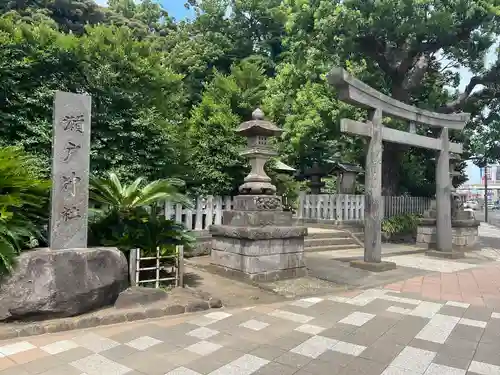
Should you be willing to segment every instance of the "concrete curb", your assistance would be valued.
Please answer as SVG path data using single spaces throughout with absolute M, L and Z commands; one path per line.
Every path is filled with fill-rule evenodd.
M 218 308 L 222 308 L 222 301 L 217 298 L 211 298 L 207 300 L 199 300 L 191 301 L 183 305 L 179 304 L 166 306 L 153 305 L 144 307 L 127 309 L 116 309 L 112 308 L 100 310 L 86 315 L 52 320 L 32 322 L 0 323 L 0 340 L 4 340 L 37 335 L 103 326 L 121 323 L 137 321 L 152 318 L 157 318 L 201 311 Z

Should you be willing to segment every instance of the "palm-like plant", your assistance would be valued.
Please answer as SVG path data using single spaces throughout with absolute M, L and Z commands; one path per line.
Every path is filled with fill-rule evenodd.
M 48 221 L 49 180 L 44 179 L 35 159 L 18 147 L 5 147 L 0 149 L 0 276 L 7 274 L 11 271 L 17 255 L 23 250 L 31 247 L 32 242 L 36 244 L 40 241 L 44 241 L 42 228 Z
M 166 200 L 176 203 L 180 203 L 186 206 L 191 206 L 192 202 L 177 190 L 184 185 L 183 181 L 176 179 L 164 179 L 155 181 L 143 186 L 144 178 L 138 178 L 129 185 L 123 185 L 115 173 L 109 173 L 107 178 L 91 178 L 90 183 L 90 199 L 104 206 L 103 209 L 93 210 L 97 214 L 90 226 L 90 241 L 95 245 L 117 246 L 123 251 L 138 248 L 155 254 L 157 247 L 164 253 L 174 251 L 176 245 L 188 244 L 194 240 L 187 232 L 183 225 L 167 219 L 158 214 L 157 209 L 158 205 Z
M 90 199 L 107 207 L 107 209 L 123 212 L 129 211 L 139 207 L 153 206 L 163 201 L 168 200 L 175 203 L 179 203 L 189 206 L 193 203 L 187 197 L 179 193 L 179 188 L 184 187 L 184 181 L 177 179 L 163 179 L 152 182 L 142 187 L 144 180 L 141 176 L 129 185 L 123 185 L 115 173 L 109 173 L 107 178 L 91 178 L 90 183 Z

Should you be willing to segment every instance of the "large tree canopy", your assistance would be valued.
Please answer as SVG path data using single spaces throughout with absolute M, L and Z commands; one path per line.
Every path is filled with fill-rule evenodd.
M 93 99 L 92 170 L 97 173 L 113 170 L 126 180 L 142 175 L 149 179 L 164 177 L 182 177 L 193 193 L 229 194 L 238 186 L 246 171 L 244 161 L 237 155 L 245 142 L 233 133 L 237 125 L 248 118 L 255 107 L 260 106 L 285 131 L 277 146 L 282 160 L 300 170 L 340 155 L 347 162 L 364 163 L 365 144 L 361 139 L 341 134 L 338 120 L 343 117 L 366 119 L 366 113 L 337 100 L 335 90 L 326 83 L 325 76 L 332 67 L 341 66 L 375 88 L 404 102 L 431 110 L 449 113 L 465 111 L 473 114 L 464 134 L 454 134 L 455 139 L 466 142 L 468 154 L 488 155 L 490 163 L 500 158 L 498 109 L 500 105 L 500 63 L 485 60 L 486 53 L 494 48 L 500 33 L 498 21 L 500 0 L 413 0 L 218 0 L 188 1 L 197 16 L 189 21 L 176 21 L 155 1 L 110 0 L 107 8 L 100 7 L 91 0 L 0 0 L 0 144 L 10 145 L 21 144 L 49 170 L 53 91 L 60 90 L 90 93 Z M 434 187 L 434 156 L 431 152 L 385 144 L 383 159 L 383 186 L 386 194 L 410 193 L 416 195 L 432 194 Z M 458 67 L 468 68 L 474 75 L 463 91 L 459 91 Z M 437 136 L 436 130 L 421 128 L 421 134 Z M 397 121 L 389 121 L 386 126 L 399 127 L 408 126 Z

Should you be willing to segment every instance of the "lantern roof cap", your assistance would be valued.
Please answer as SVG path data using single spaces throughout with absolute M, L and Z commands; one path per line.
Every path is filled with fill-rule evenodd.
M 249 137 L 250 136 L 279 136 L 283 131 L 279 128 L 272 122 L 265 120 L 265 116 L 263 111 L 259 107 L 253 111 L 252 116 L 252 120 L 247 121 L 240 124 L 236 131 L 240 135 Z

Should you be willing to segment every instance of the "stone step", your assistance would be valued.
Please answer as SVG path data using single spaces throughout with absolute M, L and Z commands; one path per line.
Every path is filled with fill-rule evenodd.
M 323 238 L 310 238 L 306 237 L 305 240 L 305 247 L 314 247 L 334 245 L 341 245 L 352 244 L 357 245 L 357 243 L 353 238 L 349 237 L 345 236 L 347 237 Z
M 321 246 L 309 247 L 305 247 L 305 252 L 322 252 L 330 251 L 351 250 L 357 250 L 362 249 L 361 247 L 355 244 L 343 244 L 341 245 L 335 245 Z
M 335 238 L 349 238 L 351 237 L 349 233 L 344 231 L 338 230 L 327 230 L 315 228 L 310 228 L 309 226 L 308 230 L 308 234 L 306 238 L 307 239 L 314 239 Z

